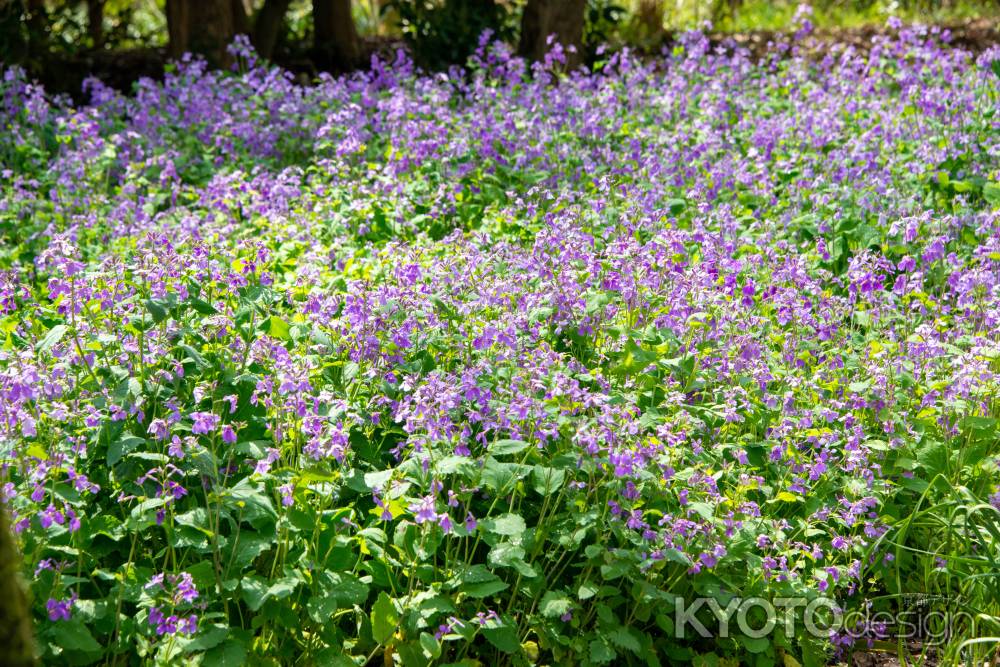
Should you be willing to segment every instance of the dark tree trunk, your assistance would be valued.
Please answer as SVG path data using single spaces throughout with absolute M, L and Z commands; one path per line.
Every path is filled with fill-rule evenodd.
M 187 52 L 202 54 L 212 66 L 223 67 L 231 61 L 226 49 L 235 35 L 234 14 L 231 0 L 167 0 L 166 6 L 169 40 L 169 54 L 176 58 Z
M 43 44 L 47 42 L 47 38 L 49 23 L 48 13 L 45 7 L 44 0 L 27 0 L 26 5 L 29 15 L 26 22 L 29 32 L 30 42 L 33 47 L 37 44 Z
M 258 14 L 254 23 L 252 42 L 259 54 L 265 58 L 272 58 L 284 17 L 290 4 L 290 0 L 265 0 L 265 3 Z
M 103 46 L 104 36 L 103 30 L 104 0 L 87 0 L 87 24 L 88 34 L 92 42 L 94 48 L 99 48 Z
M 245 35 L 249 36 L 251 31 L 250 22 L 250 9 L 244 0 L 231 0 L 231 4 L 233 21 L 233 30 L 235 35 Z
M 358 64 L 360 55 L 360 45 L 351 10 L 351 0 L 312 0 L 315 44 L 319 64 L 324 68 L 345 71 L 351 69 Z
M 549 35 L 555 35 L 555 40 L 563 46 L 569 67 L 575 67 L 582 62 L 582 43 L 586 0 L 528 0 L 522 18 L 519 51 L 521 55 L 533 60 L 542 60 L 551 47 L 547 42 Z M 575 47 L 575 54 L 569 51 L 570 46 Z
M 27 597 L 21 582 L 22 560 L 11 533 L 6 508 L 0 506 L 0 663 L 6 667 L 33 667 L 36 663 L 32 627 Z
M 31 52 L 32 32 L 29 28 L 30 22 L 25 20 L 25 13 L 29 10 L 25 0 L 0 0 L 0 35 L 4 35 L 0 42 L 0 61 L 9 64 L 24 64 L 28 60 L 28 56 Z
M 639 7 L 637 14 L 644 33 L 647 37 L 661 35 L 664 31 L 663 25 L 664 13 L 663 3 L 659 0 L 640 0 Z

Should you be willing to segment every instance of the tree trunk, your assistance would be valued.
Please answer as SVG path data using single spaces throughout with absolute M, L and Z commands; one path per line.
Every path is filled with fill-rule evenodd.
M 11 533 L 6 508 L 0 506 L 0 663 L 6 667 L 33 667 L 36 663 L 32 627 L 27 597 L 21 582 L 22 560 Z
M 346 71 L 357 65 L 360 57 L 360 45 L 351 10 L 351 0 L 312 0 L 315 44 L 319 64 L 325 68 Z
M 89 36 L 95 49 L 100 49 L 103 45 L 104 36 L 103 29 L 103 20 L 105 0 L 87 0 L 87 28 Z
M 290 5 L 290 0 L 266 0 L 254 23 L 252 42 L 258 53 L 263 57 L 268 59 L 272 57 L 284 17 Z
M 249 36 L 251 31 L 250 24 L 250 17 L 251 9 L 245 0 L 231 0 L 231 4 L 233 21 L 233 29 L 234 35 L 245 35 Z
M 582 62 L 583 52 L 582 40 L 586 5 L 586 0 L 528 0 L 522 17 L 519 53 L 532 60 L 542 60 L 551 48 L 547 40 L 550 35 L 555 35 L 555 41 L 563 46 L 567 61 L 567 66 L 571 68 L 578 66 Z M 575 53 L 570 52 L 570 47 L 575 47 Z
M 662 0 L 640 0 L 637 16 L 641 29 L 643 37 L 650 40 L 657 40 L 664 34 L 664 9 Z
M 186 52 L 202 54 L 213 67 L 222 67 L 229 64 L 230 58 L 226 50 L 235 35 L 234 16 L 232 0 L 166 0 L 166 10 L 169 39 L 169 54 L 176 59 Z

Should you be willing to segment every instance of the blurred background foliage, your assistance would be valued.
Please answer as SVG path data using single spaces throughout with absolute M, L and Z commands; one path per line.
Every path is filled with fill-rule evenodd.
M 466 61 L 484 30 L 517 45 L 522 54 L 537 58 L 538 46 L 525 45 L 525 34 L 560 33 L 560 41 L 572 43 L 580 50 L 569 62 L 594 61 L 599 44 L 628 45 L 651 52 L 663 47 L 677 31 L 708 26 L 722 34 L 790 30 L 799 0 L 195 0 L 0 0 L 0 63 L 21 65 L 54 89 L 73 91 L 87 71 L 127 69 L 126 79 L 159 71 L 168 58 L 189 50 L 202 52 L 214 65 L 227 65 L 224 45 L 234 35 L 246 31 L 261 54 L 293 70 L 313 74 L 321 70 L 342 71 L 367 64 L 372 51 L 392 52 L 405 42 L 421 66 L 438 69 Z M 812 20 L 819 30 L 884 24 L 891 15 L 906 21 L 950 25 L 965 21 L 996 22 L 1000 14 L 1000 0 L 814 0 Z M 210 35 L 196 34 L 204 25 L 213 29 Z M 526 26 L 526 17 L 539 25 Z

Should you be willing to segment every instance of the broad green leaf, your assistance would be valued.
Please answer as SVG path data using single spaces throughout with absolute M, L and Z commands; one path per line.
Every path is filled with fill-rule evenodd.
M 630 628 L 620 626 L 609 632 L 607 636 L 615 646 L 629 651 L 637 655 L 641 654 L 642 648 L 641 643 L 635 635 L 635 631 Z
M 116 440 L 108 445 L 107 454 L 106 458 L 108 466 L 113 466 L 121 460 L 126 455 L 134 451 L 145 443 L 145 439 L 133 435 L 128 433 L 124 433 Z
M 68 621 L 59 622 L 53 629 L 56 643 L 63 649 L 72 654 L 93 654 L 101 651 L 101 645 L 96 641 L 88 627 L 80 619 L 73 618 Z
M 509 536 L 520 536 L 526 529 L 526 525 L 524 520 L 521 516 L 511 513 L 507 513 L 494 518 L 485 519 L 479 523 L 480 527 L 486 532 L 498 535 Z
M 531 485 L 535 492 L 543 496 L 549 495 L 555 493 L 563 485 L 566 475 L 566 470 L 537 465 L 532 468 L 531 477 Z
M 311 619 L 320 625 L 332 622 L 334 614 L 338 608 L 337 599 L 331 594 L 321 594 L 310 597 L 307 603 L 307 611 Z
M 62 339 L 68 330 L 68 326 L 60 324 L 51 328 L 37 345 L 36 350 L 40 352 L 47 352 Z
M 481 631 L 488 641 L 499 650 L 509 654 L 517 652 L 521 648 L 515 625 L 505 617 L 499 621 L 494 620 L 488 621 Z
M 598 664 L 605 664 L 609 663 L 617 657 L 615 650 L 603 639 L 596 639 L 591 641 L 589 645 L 591 662 Z
M 560 617 L 570 611 L 572 607 L 572 603 L 568 596 L 562 592 L 549 590 L 543 596 L 539 606 L 539 611 L 545 616 L 552 618 Z
M 273 337 L 283 340 L 288 340 L 290 337 L 290 328 L 289 324 L 280 318 L 274 315 L 269 318 L 268 330 L 268 334 Z
M 528 448 L 529 444 L 525 441 L 512 439 L 501 439 L 491 444 L 488 448 L 489 453 L 495 457 L 516 454 Z
M 246 646 L 240 641 L 236 639 L 229 639 L 224 643 L 217 646 L 212 649 L 205 654 L 204 664 L 216 667 L 242 667 L 247 664 L 247 653 Z
M 395 631 L 399 621 L 399 617 L 394 604 L 385 591 L 381 591 L 372 608 L 370 617 L 373 637 L 375 641 L 381 644 L 385 644 Z

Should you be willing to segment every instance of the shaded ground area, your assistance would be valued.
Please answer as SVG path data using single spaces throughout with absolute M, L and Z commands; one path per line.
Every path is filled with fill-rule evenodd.
M 167 55 L 164 48 L 148 48 L 123 51 L 97 51 L 81 52 L 68 57 L 54 57 L 45 63 L 37 77 L 49 91 L 68 94 L 75 98 L 81 97 L 82 83 L 88 76 L 94 76 L 117 89 L 126 91 L 141 77 L 162 78 Z M 808 53 L 823 53 L 833 44 L 845 44 L 863 51 L 871 47 L 877 36 L 892 34 L 886 27 L 873 25 L 865 27 L 818 30 L 799 44 Z M 940 27 L 950 35 L 949 44 L 975 52 L 980 52 L 1000 42 L 1000 29 L 995 21 L 978 20 Z M 773 31 L 754 31 L 736 34 L 714 33 L 710 35 L 712 42 L 722 46 L 733 42 L 749 49 L 756 57 L 766 53 L 769 44 L 791 38 L 789 34 Z M 298 75 L 303 82 L 311 80 L 319 71 L 309 57 L 301 57 L 278 62 L 281 66 Z M 390 56 L 404 45 L 399 39 L 365 39 L 364 46 L 366 57 L 362 60 L 367 63 L 372 52 Z M 676 35 L 668 35 L 667 44 L 673 41 Z
M 850 656 L 850 660 L 836 663 L 836 667 L 903 667 L 904 663 L 898 657 L 895 644 L 884 644 L 880 647 L 867 651 L 859 651 Z M 923 646 L 918 642 L 912 642 L 908 645 L 909 659 L 909 664 L 924 667 L 936 667 L 941 664 L 939 655 L 931 648 Z
M 850 46 L 860 51 L 868 50 L 878 36 L 888 36 L 894 33 L 884 26 L 870 25 L 861 27 L 818 30 L 804 39 L 801 45 L 806 52 L 823 52 L 835 43 Z M 1000 42 L 1000 32 L 996 21 L 982 19 L 959 24 L 939 26 L 942 35 L 946 35 L 950 45 L 977 53 L 983 51 Z M 712 39 L 720 44 L 731 38 L 758 56 L 766 52 L 769 44 L 782 39 L 788 39 L 788 35 L 771 31 L 756 31 L 731 35 L 713 34 Z

